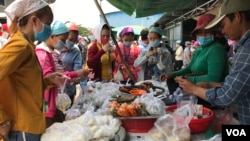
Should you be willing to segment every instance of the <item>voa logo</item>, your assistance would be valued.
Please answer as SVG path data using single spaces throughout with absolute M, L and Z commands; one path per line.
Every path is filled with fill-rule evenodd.
M 226 132 L 228 136 L 246 136 L 246 133 L 244 129 L 226 129 Z

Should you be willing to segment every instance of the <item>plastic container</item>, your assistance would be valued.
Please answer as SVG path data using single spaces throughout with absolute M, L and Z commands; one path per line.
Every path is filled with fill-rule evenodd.
M 203 115 L 209 114 L 207 115 L 209 116 L 205 118 L 195 119 L 191 119 L 190 124 L 189 122 L 189 126 L 191 133 L 200 133 L 204 132 L 208 129 L 212 122 L 215 117 L 214 113 L 211 109 L 204 107 L 203 108 Z M 177 105 L 172 105 L 166 108 L 166 112 L 174 112 L 174 111 L 177 107 Z
M 150 116 L 146 117 L 124 117 L 120 118 L 122 125 L 122 127 L 127 131 L 125 132 L 138 133 L 147 133 L 152 127 L 153 129 L 154 124 L 158 117 L 153 116 Z

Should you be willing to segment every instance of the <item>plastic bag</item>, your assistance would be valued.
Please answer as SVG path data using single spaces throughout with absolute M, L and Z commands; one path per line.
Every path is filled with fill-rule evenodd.
M 73 109 L 71 110 L 67 110 L 65 113 L 64 111 L 65 115 L 66 113 L 65 120 L 71 120 L 76 118 L 80 116 L 81 115 L 81 111 L 80 113 L 79 109 Z
M 161 100 L 153 95 L 155 95 L 155 94 L 153 91 L 152 93 L 148 93 L 143 95 L 142 96 L 135 99 L 134 101 L 137 102 L 144 103 L 144 104 L 146 107 L 147 112 L 151 115 L 162 115 L 166 113 L 165 108 L 165 103 Z
M 157 120 L 154 125 L 167 139 L 169 141 L 189 141 L 191 136 L 190 130 L 188 125 L 192 117 L 193 113 L 189 104 L 187 104 L 177 109 L 171 114 L 167 114 L 157 119 Z
M 67 81 L 66 78 L 64 82 L 61 86 L 60 84 L 60 93 L 57 95 L 56 100 L 56 105 L 59 110 L 64 111 L 70 107 L 71 105 L 71 100 L 69 96 L 65 93 L 64 92 L 65 86 Z
M 166 137 L 163 133 L 159 132 L 159 130 L 155 127 L 151 128 L 153 129 L 149 129 L 151 130 L 147 133 L 145 137 L 145 141 L 166 141 Z
M 178 89 L 174 92 L 174 96 L 175 96 L 178 107 L 182 106 L 186 104 L 196 105 L 198 101 L 198 98 L 196 96 L 189 94 L 188 94 L 184 92 L 183 92 L 181 88 L 176 88 Z
M 216 116 L 213 124 L 214 124 L 213 126 L 215 131 L 217 132 L 221 132 L 221 129 L 222 125 L 230 125 L 232 122 L 233 118 L 233 114 L 230 110 L 229 108 L 225 108 L 222 112 L 216 114 Z
M 122 74 L 119 68 L 118 70 L 114 76 L 114 81 L 123 81 L 124 79 Z

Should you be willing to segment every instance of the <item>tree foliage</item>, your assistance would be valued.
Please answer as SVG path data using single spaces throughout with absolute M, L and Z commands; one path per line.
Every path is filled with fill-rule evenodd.
M 86 36 L 89 36 L 89 29 L 85 27 L 81 26 L 78 26 L 79 30 L 79 35 L 84 36 L 82 37 Z

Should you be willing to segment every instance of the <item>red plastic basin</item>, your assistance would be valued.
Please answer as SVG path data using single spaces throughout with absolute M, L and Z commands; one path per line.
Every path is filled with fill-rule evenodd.
M 207 114 L 208 112 L 209 114 L 210 115 L 206 118 L 195 119 L 191 119 L 190 124 L 189 122 L 189 126 L 191 133 L 200 133 L 204 132 L 208 129 L 212 122 L 215 116 L 213 111 L 211 109 L 204 107 L 203 108 L 203 115 Z M 166 108 L 167 113 L 168 112 L 174 112 L 174 111 L 177 107 L 177 105 L 172 105 Z
M 157 119 L 159 117 L 129 117 L 127 118 L 123 117 L 125 118 L 120 118 L 120 119 L 122 123 L 122 127 L 127 131 L 125 132 L 138 133 L 147 133 L 152 127 L 153 129 L 154 123 Z

